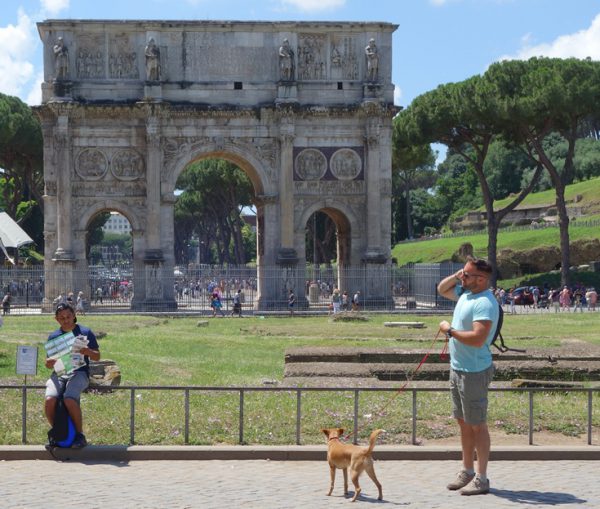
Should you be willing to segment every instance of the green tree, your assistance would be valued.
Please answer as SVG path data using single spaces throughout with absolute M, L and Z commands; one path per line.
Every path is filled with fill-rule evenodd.
M 569 281 L 570 255 L 569 236 L 569 218 L 564 195 L 566 185 L 572 183 L 575 177 L 575 151 L 577 139 L 581 136 L 582 126 L 591 116 L 597 117 L 600 106 L 600 63 L 589 60 L 545 58 L 533 58 L 527 61 L 506 61 L 494 64 L 485 72 L 485 78 L 497 99 L 499 118 L 498 124 L 504 135 L 524 147 L 529 157 L 549 172 L 556 194 L 556 205 L 559 217 L 561 260 L 561 282 L 566 285 Z M 564 161 L 560 166 L 550 156 L 544 142 L 555 133 L 560 134 L 567 144 Z
M 412 222 L 410 191 L 417 189 L 422 188 L 428 189 L 435 183 L 436 175 L 434 168 L 436 156 L 432 149 L 430 144 L 418 145 L 402 145 L 398 139 L 399 135 L 394 134 L 393 137 L 392 175 L 394 192 L 397 189 L 404 193 L 404 197 L 405 215 L 407 236 L 410 240 L 414 237 L 413 220 Z M 392 209 L 398 205 L 398 200 L 392 199 Z M 394 216 L 400 215 L 393 212 Z
M 479 76 L 474 76 L 462 82 L 443 85 L 434 90 L 417 97 L 411 105 L 397 115 L 398 140 L 403 145 L 431 143 L 436 142 L 445 144 L 459 154 L 471 165 L 478 179 L 486 212 L 488 235 L 487 256 L 492 265 L 496 267 L 497 236 L 501 220 L 522 201 L 534 185 L 534 181 L 520 192 L 518 196 L 502 209 L 494 210 L 494 198 L 487 177 L 484 166 L 491 143 L 498 138 L 498 107 L 493 89 Z M 536 173 L 534 179 L 541 175 L 541 166 Z M 495 272 L 491 284 L 495 284 Z
M 0 180 L 0 189 L 2 193 L 3 205 L 6 211 L 11 217 L 16 218 L 18 205 L 23 201 L 35 200 L 43 213 L 43 144 L 40 124 L 30 107 L 15 97 L 0 94 L 0 166 L 4 171 Z
M 243 235 L 244 222 L 241 217 L 242 207 L 251 205 L 254 193 L 252 185 L 245 173 L 235 165 L 220 159 L 210 159 L 191 164 L 178 178 L 176 187 L 183 191 L 176 201 L 175 210 L 175 249 L 178 262 L 187 261 L 187 247 L 192 235 L 198 236 L 200 244 L 202 262 L 210 262 L 242 264 L 248 261 Z M 216 253 L 216 260 L 211 259 L 212 253 Z

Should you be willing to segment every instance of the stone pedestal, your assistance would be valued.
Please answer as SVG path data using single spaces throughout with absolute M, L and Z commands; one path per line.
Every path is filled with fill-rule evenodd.
M 52 92 L 53 96 L 52 101 L 72 101 L 72 88 L 73 84 L 71 81 L 63 80 L 55 80 L 53 83 L 53 88 Z
M 383 89 L 382 85 L 376 82 L 368 82 L 363 85 L 363 102 L 379 102 L 383 100 Z
M 149 101 L 158 102 L 162 102 L 162 87 L 160 82 L 156 82 L 152 81 L 153 82 L 146 82 L 144 89 L 144 100 Z
M 298 91 L 296 82 L 289 82 L 283 81 L 278 83 L 278 91 L 277 98 L 275 102 L 277 104 L 298 103 Z

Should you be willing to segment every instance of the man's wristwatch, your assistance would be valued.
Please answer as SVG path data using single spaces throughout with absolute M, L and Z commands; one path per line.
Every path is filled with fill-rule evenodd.
M 450 327 L 447 332 L 448 333 L 446 333 L 448 337 L 453 337 L 453 331 L 456 330 L 452 327 Z

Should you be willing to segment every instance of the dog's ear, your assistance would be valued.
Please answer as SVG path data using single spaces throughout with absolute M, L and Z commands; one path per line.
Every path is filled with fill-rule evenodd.
M 344 429 L 342 428 L 338 428 L 338 431 L 337 429 L 339 436 L 342 436 L 344 432 Z
M 327 429 L 321 429 L 321 432 L 325 434 L 328 438 L 329 434 L 329 430 Z

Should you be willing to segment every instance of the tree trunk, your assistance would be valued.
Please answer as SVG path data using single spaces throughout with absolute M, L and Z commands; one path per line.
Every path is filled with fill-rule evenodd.
M 561 259 L 561 285 L 568 285 L 570 281 L 570 254 L 569 231 L 569 220 L 565 197 L 565 186 L 561 177 L 557 170 L 544 151 L 540 141 L 536 138 L 531 140 L 532 145 L 539 158 L 539 162 L 545 167 L 549 174 L 553 183 L 555 190 L 557 211 L 559 220 Z
M 410 201 L 410 190 L 408 186 L 407 186 L 405 191 L 406 201 L 405 207 L 406 213 L 407 235 L 408 239 L 414 239 L 414 231 L 412 221 Z
M 569 218 L 564 195 L 565 191 L 565 187 L 559 179 L 555 183 L 556 201 L 556 205 L 559 218 L 560 239 L 561 259 L 561 285 L 569 285 L 570 281 L 570 259 Z

